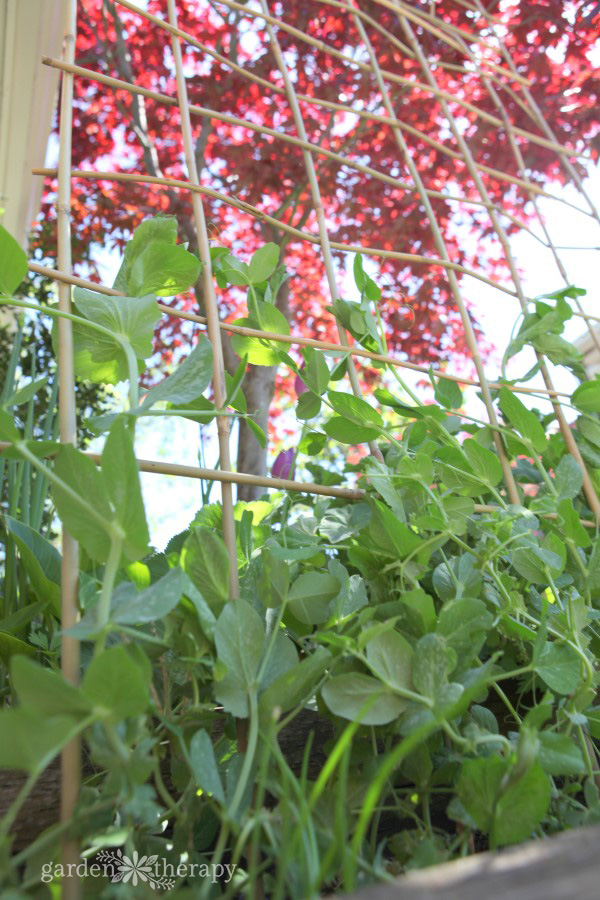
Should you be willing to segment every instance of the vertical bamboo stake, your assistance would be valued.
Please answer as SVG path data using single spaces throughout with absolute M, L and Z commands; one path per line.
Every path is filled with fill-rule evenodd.
M 71 178 L 73 75 L 65 71 L 62 76 L 59 136 L 58 186 L 56 207 L 57 217 L 58 269 L 69 275 L 72 271 L 71 248 Z M 78 620 L 78 543 L 62 528 L 61 600 L 61 665 L 64 676 L 72 684 L 78 684 L 80 671 L 80 648 L 78 640 L 63 633 Z M 58 325 L 58 358 L 59 392 L 58 398 L 60 437 L 62 443 L 76 445 L 76 413 L 72 326 L 69 320 L 60 317 Z M 63 825 L 72 819 L 79 794 L 81 774 L 81 741 L 77 737 L 65 747 L 61 755 L 61 799 L 60 820 Z M 77 0 L 68 0 L 66 15 L 63 55 L 66 63 L 73 64 L 75 55 Z M 80 859 L 79 841 L 66 837 L 61 846 L 62 865 L 78 864 Z M 62 900 L 77 900 L 82 893 L 78 875 L 62 879 Z M 71 289 L 68 284 L 59 283 L 59 308 L 65 312 L 71 312 Z
M 193 191 L 192 199 L 198 242 L 199 255 L 202 265 L 202 274 L 208 331 L 213 349 L 213 385 L 216 405 L 220 409 L 225 406 L 226 396 L 225 371 L 217 302 L 213 280 L 209 246 L 209 239 L 201 196 Z M 196 161 L 186 85 L 179 37 L 174 34 L 172 38 L 172 48 L 175 62 L 183 144 L 190 183 L 200 185 Z M 221 486 L 223 513 L 223 533 L 230 560 L 230 594 L 233 599 L 239 597 L 239 586 L 232 486 L 223 482 Z M 230 422 L 227 416 L 217 416 L 217 422 L 221 469 L 231 471 L 230 449 L 229 444 Z M 177 14 L 174 0 L 168 0 L 169 23 L 177 29 Z
M 491 425 L 497 426 L 497 419 L 476 338 L 468 310 L 463 300 L 456 274 L 452 270 L 448 270 L 447 275 L 450 288 L 461 317 L 467 342 L 479 377 L 483 398 Z M 404 157 L 427 215 L 437 249 L 442 259 L 449 261 L 449 255 L 432 207 L 418 170 L 410 153 L 400 126 L 396 124 L 392 128 L 396 142 Z M 389 117 L 396 118 L 377 58 L 362 22 L 358 15 L 353 15 L 355 25 L 367 50 L 380 93 Z M 501 436 L 495 429 L 493 435 L 498 454 L 502 467 L 504 479 L 511 502 L 516 504 L 520 503 L 518 491 Z
M 582 470 L 583 478 L 583 490 L 587 501 L 596 519 L 600 524 L 600 501 L 581 454 L 558 401 L 552 400 L 554 413 L 567 448 Z M 490 199 L 485 185 L 475 164 L 470 150 L 456 123 L 455 118 L 445 99 L 439 97 L 440 106 L 462 153 L 465 162 L 482 200 L 489 204 Z M 522 310 L 527 311 L 527 304 L 518 272 L 506 233 L 494 209 L 489 208 L 489 215 L 494 229 L 503 248 Z M 424 74 L 430 85 L 437 90 L 437 83 L 419 43 L 408 21 L 399 9 L 397 15 Z M 541 373 L 548 390 L 554 391 L 553 383 L 542 354 L 536 353 L 540 366 Z
M 316 212 L 326 273 L 333 304 L 339 298 L 338 294 L 333 260 L 328 230 L 313 158 L 309 150 L 303 149 L 302 153 L 310 188 L 314 208 Z M 293 84 L 274 30 L 267 19 L 266 26 L 274 56 L 283 79 L 285 91 L 299 137 L 304 143 L 308 141 L 303 119 Z M 352 389 L 355 396 L 362 398 L 362 394 L 355 365 L 352 358 L 348 358 L 347 370 Z M 340 343 L 348 345 L 348 336 L 340 321 L 335 317 Z M 370 441 L 368 445 L 371 452 L 377 459 L 383 459 L 382 455 L 375 441 Z M 261 0 L 261 11 L 268 16 L 269 10 L 266 0 Z

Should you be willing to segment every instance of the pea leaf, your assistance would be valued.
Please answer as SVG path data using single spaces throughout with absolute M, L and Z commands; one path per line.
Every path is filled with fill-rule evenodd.
M 122 601 L 115 606 L 111 614 L 111 619 L 114 623 L 130 625 L 147 623 L 161 619 L 177 606 L 184 590 L 185 576 L 180 569 L 176 568 L 171 570 L 148 588 L 139 592 L 135 591 L 125 594 Z
M 575 499 L 581 490 L 583 479 L 583 474 L 581 468 L 574 458 L 569 453 L 562 458 L 555 471 L 555 487 L 561 499 Z
M 279 708 L 283 712 L 293 708 L 314 695 L 316 687 L 324 673 L 331 658 L 331 654 L 322 647 L 318 647 L 311 654 L 275 679 L 261 694 L 259 701 L 259 712 L 262 719 L 267 720 L 273 715 L 273 711 Z
M 225 804 L 225 796 L 214 752 L 212 741 L 206 730 L 200 729 L 192 736 L 189 753 L 192 771 L 199 787 L 204 791 L 212 795 L 221 803 Z
M 55 483 L 51 489 L 58 514 L 66 529 L 82 546 L 92 559 L 102 562 L 107 560 L 110 547 L 110 540 L 108 528 L 112 519 L 112 513 L 106 493 L 104 481 L 94 462 L 83 453 L 68 445 L 63 445 L 56 456 L 54 463 L 54 473 L 76 494 L 89 506 L 87 510 L 74 500 L 71 494 Z M 94 515 L 89 512 L 93 509 Z
M 0 710 L 0 730 L 2 737 L 0 744 L 0 767 L 25 771 L 32 774 L 41 772 L 80 729 L 79 722 L 70 716 L 42 717 L 28 709 L 22 708 Z
M 394 694 L 381 683 L 371 676 L 353 672 L 333 677 L 322 687 L 322 697 L 328 708 L 336 715 L 352 721 L 359 721 L 365 725 L 383 725 L 394 721 L 406 707 L 406 701 Z
M 85 673 L 82 684 L 82 691 L 86 698 L 101 716 L 116 720 L 139 715 L 145 712 L 149 701 L 148 687 L 141 669 L 129 654 L 122 644 L 103 651 L 94 657 Z
M 331 438 L 341 443 L 352 444 L 366 443 L 380 437 L 380 431 L 372 427 L 357 425 L 340 416 L 333 416 L 324 426 L 324 432 Z M 303 400 L 308 394 L 304 394 L 299 400 Z
M 436 402 L 448 409 L 459 409 L 463 401 L 462 393 L 458 384 L 451 380 L 439 377 L 436 383 L 433 378 L 435 390 L 434 394 Z
M 499 394 L 499 402 L 502 413 L 522 436 L 530 440 L 535 450 L 539 453 L 543 453 L 546 448 L 546 438 L 543 427 L 536 415 L 525 407 L 515 394 L 505 387 L 501 387 Z
M 286 599 L 288 594 L 290 579 L 290 567 L 286 562 L 274 556 L 269 547 L 262 547 L 260 558 L 260 567 L 257 582 L 257 590 L 260 601 L 267 607 L 279 607 Z
M 434 571 L 432 581 L 438 596 L 443 600 L 464 596 L 477 597 L 481 591 L 482 581 L 481 572 L 477 569 L 475 557 L 471 554 L 465 554 L 463 556 L 455 557 L 438 565 Z
M 436 631 L 456 653 L 462 667 L 471 661 L 479 652 L 484 642 L 486 633 L 491 629 L 493 622 L 493 617 L 487 610 L 485 605 L 481 600 L 469 598 L 454 599 L 445 603 L 439 615 Z
M 580 749 L 567 734 L 547 731 L 543 731 L 538 735 L 539 745 L 538 759 L 541 766 L 546 773 L 552 776 L 573 776 L 585 774 L 586 770 L 582 754 Z
M 177 219 L 173 216 L 157 216 L 144 220 L 135 230 L 132 237 L 125 246 L 124 257 L 113 287 L 125 294 L 130 294 L 130 281 L 132 268 L 140 254 L 149 246 L 154 243 L 162 243 L 175 246 L 177 238 Z
M 493 486 L 497 485 L 502 479 L 502 468 L 499 459 L 492 451 L 481 446 L 475 439 L 469 438 L 463 442 L 463 449 L 471 466 L 476 474 L 487 484 Z
M 600 378 L 596 377 L 593 381 L 585 382 L 579 385 L 572 395 L 571 401 L 576 408 L 583 412 L 593 413 L 600 412 Z
M 113 510 L 112 519 L 117 522 L 124 532 L 123 555 L 129 561 L 134 561 L 146 555 L 149 541 L 149 536 L 140 484 L 139 473 L 132 439 L 124 417 L 119 417 L 112 426 L 106 440 L 102 455 L 101 468 L 106 495 L 110 502 Z
M 567 499 L 562 499 L 557 506 L 557 511 L 563 536 L 574 541 L 579 547 L 588 547 L 591 542 L 587 529 L 581 523 L 580 517 L 575 509 L 571 500 Z
M 339 593 L 341 585 L 337 578 L 327 574 L 312 572 L 301 574 L 290 587 L 288 598 L 288 607 L 294 616 L 300 621 L 307 624 L 319 624 L 327 621 L 332 612 L 331 602 Z
M 12 295 L 27 276 L 28 272 L 28 265 L 27 256 L 16 240 L 4 227 L 0 225 L 0 294 Z
M 152 340 L 155 326 L 162 315 L 153 296 L 140 298 L 122 297 L 111 297 L 97 294 L 92 291 L 74 288 L 74 302 L 77 312 L 86 319 L 106 328 L 114 335 L 118 335 L 130 343 L 137 360 L 139 369 L 143 371 L 143 360 L 152 354 Z M 122 345 L 118 339 L 94 330 L 81 323 L 73 323 L 74 358 L 76 374 L 93 382 L 115 384 L 129 377 L 127 357 Z M 56 342 L 56 328 L 52 333 Z
M 251 605 L 244 600 L 239 599 L 226 605 L 218 618 L 215 630 L 215 641 L 218 659 L 226 668 L 226 675 L 222 680 L 215 683 L 215 696 L 227 711 L 238 717 L 247 717 L 249 713 L 248 702 L 248 693 L 258 689 L 256 678 L 265 647 L 265 630 L 263 622 Z
M 496 802 L 500 789 L 501 781 L 507 770 L 506 762 L 498 757 L 492 756 L 484 758 L 468 760 L 463 764 L 457 787 L 457 794 L 462 804 L 481 831 L 488 833 L 492 830 L 494 819 Z
M 578 655 L 569 645 L 547 642 L 538 659 L 535 670 L 550 689 L 561 695 L 567 695 L 576 691 L 579 683 L 581 671 L 581 663 Z
M 161 401 L 168 401 L 175 406 L 190 403 L 202 395 L 211 382 L 213 367 L 213 354 L 211 342 L 205 336 L 200 336 L 198 342 L 189 355 L 177 368 L 174 373 L 149 390 L 141 407 L 147 408 Z
M 248 275 L 252 284 L 257 284 L 265 281 L 272 275 L 276 268 L 279 260 L 280 249 L 277 244 L 270 242 L 259 248 L 254 254 L 248 266 Z
M 503 846 L 526 840 L 543 819 L 547 812 L 551 797 L 551 787 L 548 777 L 536 761 L 525 774 L 503 792 L 496 805 L 493 829 L 493 834 L 498 845 Z
M 412 690 L 412 680 L 411 676 L 413 652 L 412 647 L 404 637 L 397 631 L 391 629 L 378 635 L 366 644 L 366 656 L 371 670 L 392 688 Z
M 198 258 L 181 245 L 172 245 L 162 242 L 152 241 L 140 253 L 135 260 L 129 273 L 127 292 L 134 297 L 143 297 L 152 294 L 162 297 L 174 296 L 189 289 L 198 279 L 201 269 L 201 264 Z
M 27 525 L 7 515 L 4 520 L 7 531 L 14 539 L 19 551 L 20 558 L 29 578 L 35 595 L 46 604 L 50 604 L 56 614 L 60 615 L 61 555 L 52 544 Z
M 456 653 L 447 644 L 444 638 L 434 634 L 427 634 L 417 642 L 413 663 L 412 676 L 415 687 L 420 693 L 434 700 L 448 681 L 448 675 L 455 668 L 457 660 Z
M 381 549 L 396 557 L 401 559 L 419 548 L 422 542 L 422 538 L 399 519 L 388 507 L 376 500 L 371 501 L 372 514 L 369 529 L 372 538 Z
M 194 526 L 185 542 L 181 556 L 181 566 L 206 601 L 213 612 L 218 615 L 229 598 L 229 579 L 230 563 L 228 553 L 222 538 L 211 529 L 205 526 Z
M 562 568 L 561 558 L 556 554 L 544 548 L 535 547 L 517 549 L 512 555 L 512 563 L 517 572 L 533 584 L 549 584 L 547 568 L 553 573 L 558 574 Z
M 247 356 L 249 362 L 253 364 L 270 366 L 280 364 L 279 352 L 287 350 L 288 345 L 264 339 L 233 334 L 231 341 L 234 351 L 241 357 Z M 290 326 L 285 316 L 274 305 L 261 301 L 256 301 L 256 310 L 255 314 L 246 319 L 236 320 L 233 324 L 277 334 L 290 334 Z
M 330 372 L 325 359 L 324 353 L 311 347 L 307 347 L 303 349 L 303 354 L 305 361 L 305 367 L 302 372 L 302 379 L 306 384 L 315 394 L 320 395 L 326 390 L 330 379 Z
M 380 414 L 366 401 L 351 394 L 333 391 L 328 391 L 328 398 L 331 405 L 336 413 L 349 421 L 359 425 L 363 425 L 376 428 L 383 426 L 383 420 Z
M 318 395 L 309 390 L 299 396 L 296 408 L 296 416 L 298 420 L 303 421 L 316 417 L 319 413 L 321 409 L 321 400 Z
M 43 667 L 23 656 L 16 656 L 12 658 L 11 671 L 12 682 L 21 705 L 44 717 L 61 715 L 78 716 L 88 715 L 91 710 L 90 704 L 76 687 L 68 683 L 61 674 Z
M 361 293 L 365 288 L 367 280 L 367 276 L 364 271 L 362 258 L 360 254 L 356 254 L 354 258 L 353 269 L 354 278 L 356 286 Z

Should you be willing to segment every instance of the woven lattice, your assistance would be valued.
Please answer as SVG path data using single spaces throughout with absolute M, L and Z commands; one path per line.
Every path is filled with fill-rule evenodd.
M 278 85 L 268 87 L 284 97 L 291 111 L 294 130 L 287 133 L 189 104 L 181 50 L 182 43 L 195 50 L 200 64 L 207 55 L 229 66 L 229 61 L 177 26 L 177 0 L 167 0 L 165 20 L 147 13 L 126 0 L 118 4 L 145 19 L 149 28 L 161 29 L 171 36 L 178 88 L 178 98 L 165 96 L 75 64 L 76 5 L 73 1 L 63 60 L 44 60 L 63 72 L 58 179 L 58 271 L 31 264 L 31 268 L 59 282 L 61 310 L 70 309 L 70 284 L 114 294 L 118 292 L 71 275 L 70 233 L 78 224 L 70 218 L 71 178 L 131 181 L 143 184 L 161 184 L 191 193 L 200 257 L 203 263 L 203 287 L 207 316 L 203 317 L 161 306 L 164 316 L 179 316 L 207 327 L 214 352 L 214 391 L 216 407 L 223 408 L 226 397 L 221 335 L 223 331 L 272 338 L 284 343 L 319 348 L 354 358 L 348 370 L 353 392 L 361 394 L 356 366 L 375 360 L 427 374 L 428 367 L 351 345 L 342 323 L 338 323 L 339 343 L 325 342 L 300 335 L 269 334 L 220 322 L 210 262 L 209 236 L 202 197 L 209 196 L 316 246 L 322 255 L 331 300 L 338 298 L 334 252 L 360 251 L 377 259 L 401 259 L 407 266 L 444 268 L 452 301 L 459 313 L 466 340 L 478 376 L 475 380 L 440 372 L 439 377 L 479 386 L 491 426 L 498 425 L 491 392 L 498 386 L 488 379 L 461 284 L 461 276 L 470 275 L 516 300 L 524 312 L 528 303 L 503 223 L 508 215 L 490 194 L 482 175 L 491 173 L 526 190 L 566 285 L 570 280 L 544 224 L 536 199 L 548 193 L 527 177 L 526 150 L 528 143 L 553 152 L 568 176 L 579 189 L 587 214 L 599 219 L 572 161 L 576 154 L 559 144 L 535 103 L 526 79 L 521 76 L 493 19 L 478 0 L 457 0 L 460 6 L 473 12 L 474 32 L 470 34 L 436 16 L 436 4 L 414 6 L 401 0 L 377 0 L 377 6 L 395 15 L 399 31 L 393 34 L 357 6 L 331 0 L 326 4 L 344 12 L 361 41 L 360 54 L 355 59 L 331 49 L 338 61 L 369 74 L 379 93 L 380 107 L 375 113 L 344 102 L 328 103 L 335 111 L 360 116 L 367 128 L 392 130 L 401 168 L 409 173 L 409 179 L 376 170 L 350 156 L 334 152 L 309 141 L 304 119 L 312 105 L 326 105 L 314 97 L 296 94 L 296 76 L 279 44 L 280 35 L 291 35 L 322 48 L 327 45 L 299 32 L 271 13 L 265 0 L 250 8 L 229 0 L 219 0 L 221 5 L 265 22 L 268 45 L 282 76 Z M 414 134 L 396 115 L 389 85 L 416 84 L 381 67 L 369 36 L 373 31 L 386 38 L 397 53 L 406 53 L 422 71 L 418 87 L 438 103 L 448 125 L 449 139 L 446 145 L 421 132 L 415 136 L 448 154 L 448 158 L 468 170 L 475 190 L 465 201 L 489 216 L 489 227 L 503 248 L 513 284 L 503 287 L 483 274 L 453 261 L 444 232 L 436 217 L 432 201 L 452 197 L 425 186 L 422 172 L 411 148 Z M 108 90 L 125 90 L 169 107 L 179 106 L 182 128 L 182 146 L 190 181 L 159 178 L 148 173 L 112 174 L 71 170 L 72 91 L 75 78 L 101 81 Z M 316 230 L 300 229 L 280 221 L 235 196 L 204 186 L 197 170 L 192 123 L 208 117 L 217 123 L 238 124 L 301 150 L 314 211 Z M 325 157 L 381 183 L 391 183 L 417 195 L 426 215 L 438 255 L 430 257 L 381 248 L 349 247 L 331 240 L 323 207 L 317 162 Z M 492 115 L 465 101 L 463 107 L 476 131 L 478 121 L 502 129 L 510 144 L 520 176 L 500 172 L 478 162 L 464 135 L 455 99 L 440 89 L 427 50 L 427 35 L 434 35 L 463 60 L 456 71 L 480 78 L 481 88 L 491 98 L 495 111 Z M 224 537 L 232 560 L 236 559 L 232 485 L 237 482 L 345 497 L 361 497 L 360 491 L 234 473 L 230 460 L 229 422 L 218 416 L 220 471 L 140 460 L 141 470 L 221 481 Z M 590 508 L 600 520 L 600 504 L 561 407 L 561 392 L 556 390 L 543 357 L 538 359 L 546 390 L 514 386 L 514 390 L 548 398 L 567 446 L 584 472 L 584 490 Z M 72 346 L 69 321 L 60 321 L 60 400 L 61 440 L 75 442 Z M 64 627 L 76 619 L 76 548 L 65 534 L 63 565 Z M 499 430 L 493 433 L 509 498 L 514 502 L 520 500 Z M 511 90 L 530 117 L 530 131 L 513 125 L 503 99 Z M 74 677 L 79 665 L 76 642 L 65 639 L 63 663 L 67 677 Z M 235 71 L 263 90 L 267 89 L 258 76 L 237 66 Z M 599 349 L 593 322 L 577 302 L 578 310 Z M 237 565 L 231 565 L 231 596 L 238 596 Z M 74 795 L 64 798 L 66 816 L 74 801 Z

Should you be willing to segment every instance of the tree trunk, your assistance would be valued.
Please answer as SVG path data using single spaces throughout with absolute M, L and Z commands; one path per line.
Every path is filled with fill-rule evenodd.
M 253 416 L 254 420 L 263 430 L 267 436 L 267 446 L 268 448 L 268 427 L 270 406 L 274 396 L 277 367 L 258 366 L 249 364 L 243 384 L 243 390 L 246 400 L 248 414 Z M 267 472 L 267 448 L 263 449 L 244 420 L 240 420 L 237 459 L 237 471 L 246 473 L 264 476 Z M 248 501 L 256 499 L 265 492 L 264 488 L 247 485 L 238 485 L 237 500 Z M 285 281 L 279 290 L 275 305 L 289 320 L 289 282 Z
M 243 388 L 246 399 L 248 413 L 253 416 L 255 422 L 268 434 L 269 410 L 274 394 L 277 367 L 272 367 L 249 365 Z M 245 420 L 240 420 L 237 459 L 237 469 L 241 472 L 260 475 L 266 475 L 267 448 L 262 448 Z M 248 501 L 256 499 L 264 493 L 265 489 L 259 486 L 239 484 L 237 491 L 238 500 Z

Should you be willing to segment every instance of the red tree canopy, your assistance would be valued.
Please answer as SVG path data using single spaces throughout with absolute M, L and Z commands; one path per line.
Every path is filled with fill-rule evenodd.
M 522 175 L 507 129 L 495 123 L 502 117 L 497 98 L 512 125 L 542 138 L 539 142 L 515 133 L 530 181 L 541 186 L 569 179 L 559 154 L 543 143 L 546 135 L 531 108 L 534 100 L 559 141 L 598 159 L 598 78 L 590 59 L 597 33 L 586 3 L 547 0 L 543 3 L 485 0 L 478 13 L 476 0 L 423 1 L 401 5 L 414 16 L 410 24 L 440 90 L 450 96 L 449 106 L 477 164 L 510 176 L 480 170 L 491 199 L 513 217 L 502 219 L 510 234 L 533 213 L 527 190 L 514 181 Z M 332 241 L 438 257 L 432 231 L 389 123 L 378 121 L 386 113 L 366 49 L 350 11 L 334 0 L 273 3 L 270 14 L 282 18 L 290 30 L 275 28 L 298 93 L 309 141 L 387 176 L 385 181 L 319 154 L 314 157 Z M 178 0 L 179 25 L 208 49 L 183 44 L 190 102 L 291 136 L 297 133 L 263 19 L 236 3 Z M 426 75 L 389 0 L 360 3 L 365 28 L 377 56 L 397 119 L 426 188 L 477 202 L 481 198 L 452 134 L 439 95 L 426 88 Z M 243 126 L 195 115 L 196 151 L 203 184 L 230 198 L 250 203 L 282 222 L 316 235 L 317 229 L 301 148 Z M 179 116 L 176 108 L 76 77 L 73 164 L 77 168 L 138 173 L 185 179 Z M 463 329 L 443 268 L 388 259 L 374 261 L 384 274 L 382 307 L 390 350 L 416 361 L 433 362 L 467 355 Z M 77 63 L 94 70 L 176 98 L 176 87 L 169 34 L 113 0 L 83 0 L 78 24 Z M 291 278 L 283 302 L 296 332 L 331 340 L 335 332 L 319 247 L 288 235 L 215 197 L 204 199 L 213 239 L 245 257 L 269 239 L 280 243 Z M 121 245 L 142 218 L 159 212 L 177 215 L 183 240 L 194 241 L 190 197 L 186 192 L 148 185 L 75 179 L 73 223 L 78 260 L 93 259 L 98 245 Z M 484 207 L 432 196 L 431 202 L 451 259 L 499 281 L 508 278 L 505 259 Z M 180 320 L 166 318 L 157 336 L 157 347 L 167 358 L 183 339 Z M 490 18 L 495 19 L 518 74 L 531 80 L 529 91 L 509 72 L 509 63 L 497 48 Z M 222 312 L 229 317 L 242 314 L 240 294 L 231 288 L 221 294 Z M 48 225 L 52 219 L 53 182 L 48 182 L 41 244 L 49 248 Z M 469 58 L 480 37 L 489 43 L 476 54 L 489 78 L 488 84 Z M 164 18 L 165 2 L 148 0 L 148 11 Z M 351 257 L 338 252 L 340 283 L 343 292 L 342 270 Z M 223 56 L 255 77 L 252 81 L 223 61 Z M 324 104 L 352 105 L 356 116 Z M 464 292 L 467 303 L 477 284 L 470 281 Z M 197 298 L 178 299 L 192 307 Z M 448 28 L 440 38 L 439 24 Z

